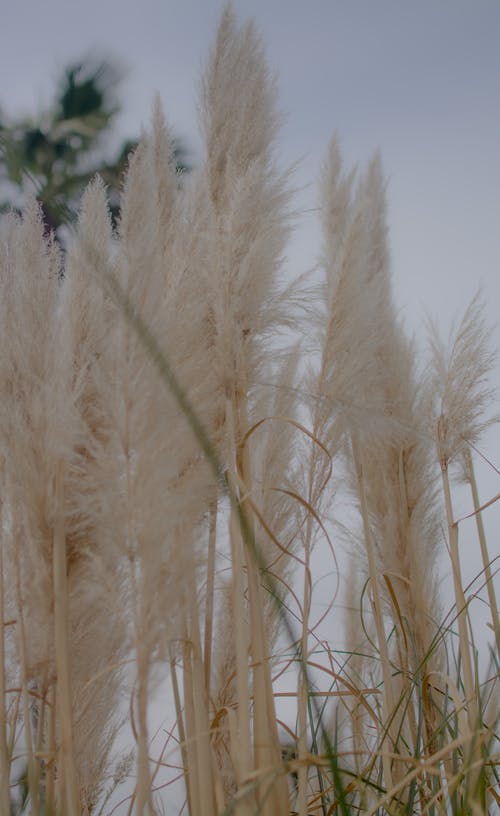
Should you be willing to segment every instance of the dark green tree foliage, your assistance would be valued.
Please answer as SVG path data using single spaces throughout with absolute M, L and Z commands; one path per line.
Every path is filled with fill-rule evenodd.
M 137 140 L 131 139 L 123 141 L 116 152 L 110 156 L 106 143 L 121 107 L 116 98 L 115 91 L 119 78 L 119 71 L 108 61 L 96 62 L 86 59 L 65 69 L 50 110 L 35 118 L 27 116 L 13 121 L 0 113 L 0 213 L 23 207 L 28 194 L 35 194 L 42 206 L 47 228 L 57 233 L 61 225 L 71 222 L 83 189 L 95 174 L 99 172 L 108 187 L 113 220 L 117 219 L 121 181 L 130 151 L 136 146 Z M 177 142 L 173 145 L 179 171 L 187 171 L 186 150 Z

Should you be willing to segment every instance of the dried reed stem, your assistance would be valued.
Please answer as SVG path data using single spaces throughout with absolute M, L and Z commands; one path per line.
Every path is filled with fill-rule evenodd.
M 10 780 L 10 760 L 7 742 L 7 724 L 6 713 L 7 703 L 5 682 L 6 678 L 5 645 L 5 620 L 4 611 L 5 607 L 4 590 L 4 552 L 3 515 L 0 511 L 0 523 L 1 527 L 0 536 L 0 812 L 1 816 L 10 816 L 9 784 Z
M 382 704 L 382 729 L 387 732 L 382 734 L 380 745 L 386 787 L 393 787 L 391 763 L 388 753 L 383 747 L 389 735 L 392 743 L 393 750 L 396 750 L 397 740 L 394 730 L 395 725 L 394 720 L 395 705 L 391 665 L 384 625 L 381 599 L 378 584 L 378 576 L 374 548 L 370 526 L 364 481 L 362 457 L 358 442 L 353 433 L 352 438 L 352 451 L 358 485 L 360 506 L 363 524 L 364 538 L 368 563 L 368 572 L 370 579 L 375 626 L 380 654 L 383 679 Z
M 149 670 L 149 649 L 145 641 L 146 635 L 142 612 L 142 598 L 140 590 L 140 582 L 137 575 L 137 566 L 135 560 L 131 559 L 130 565 L 131 569 L 132 589 L 134 601 L 135 657 L 136 661 L 137 711 L 137 779 L 135 789 L 135 808 L 138 816 L 142 816 L 145 811 L 150 816 L 154 813 L 151 798 L 151 773 L 149 761 L 149 743 L 147 718 L 148 704 Z
M 179 739 L 185 785 L 186 789 L 187 805 L 188 813 L 192 814 L 192 809 L 190 801 L 190 789 L 188 776 L 189 772 L 189 767 L 183 716 L 176 664 L 173 656 L 171 656 L 169 662 L 174 699 L 174 703 L 176 715 L 177 725 L 179 733 Z
M 24 616 L 21 598 L 19 563 L 16 558 L 16 591 L 18 604 L 17 615 L 17 643 L 20 673 L 22 708 L 24 724 L 28 774 L 28 784 L 30 792 L 32 812 L 33 816 L 39 816 L 39 799 L 37 782 L 36 763 L 34 757 L 30 710 L 26 661 L 26 645 Z
M 187 627 L 182 650 L 183 660 L 183 670 L 182 674 L 183 686 L 185 725 L 184 729 L 185 737 L 185 749 L 187 760 L 187 766 L 186 785 L 188 789 L 188 799 L 190 806 L 190 816 L 203 816 L 202 803 L 203 792 L 200 786 L 198 756 L 196 741 L 196 719 L 195 714 L 193 668 L 191 656 L 191 647 Z
M 56 763 L 57 750 L 56 741 L 56 723 L 57 719 L 56 702 L 56 688 L 55 684 L 51 684 L 47 692 L 49 713 L 47 733 L 47 751 L 48 759 L 46 771 L 46 776 L 45 801 L 48 814 L 56 811 L 56 793 L 55 789 L 57 764 Z
M 190 675 L 193 688 L 192 693 L 194 709 L 194 731 L 192 737 L 188 734 L 188 739 L 193 738 L 195 742 L 197 761 L 197 776 L 203 812 L 207 816 L 216 816 L 216 809 L 214 778 L 214 768 L 212 764 L 212 755 L 211 751 L 207 692 L 205 687 L 200 634 L 199 628 L 197 595 L 194 577 L 191 571 L 188 577 L 186 589 L 186 606 L 189 618 L 189 643 L 190 651 L 189 658 L 192 664 L 192 671 Z
M 500 623 L 494 583 L 491 568 L 491 563 L 488 550 L 482 515 L 480 511 L 481 506 L 472 456 L 469 447 L 465 453 L 467 465 L 467 474 L 472 494 L 475 517 L 482 558 L 489 605 L 492 621 L 492 625 L 495 637 L 497 652 L 497 656 L 500 657 Z
M 298 755 L 299 765 L 297 783 L 297 804 L 299 816 L 306 816 L 307 798 L 308 767 L 305 761 L 308 753 L 307 734 L 307 707 L 309 691 L 305 672 L 300 671 L 298 681 L 297 717 L 298 729 Z M 303 615 L 300 652 L 302 661 L 307 662 L 308 650 L 309 619 L 310 605 L 310 571 L 309 567 L 310 551 L 309 541 L 307 536 L 305 543 L 304 561 L 303 604 Z
M 248 658 L 249 638 L 246 621 L 247 617 L 244 601 L 245 596 L 244 575 L 243 544 L 241 530 L 236 508 L 232 505 L 230 515 L 230 541 L 232 580 L 231 584 L 232 592 L 232 606 L 234 617 L 234 636 L 236 663 L 236 679 L 238 706 L 237 710 L 238 732 L 238 752 L 230 752 L 238 758 L 236 770 L 237 776 L 237 784 L 241 786 L 253 769 L 250 730 L 250 700 Z M 226 415 L 227 433 L 232 449 L 229 456 L 229 461 L 236 463 L 235 434 L 235 426 L 232 400 L 228 398 L 226 402 Z M 231 481 L 231 470 L 227 476 Z
M 464 595 L 459 553 L 459 531 L 458 524 L 454 518 L 448 468 L 448 462 L 441 457 L 441 467 L 442 483 L 448 529 L 449 552 L 452 568 L 452 574 L 459 633 L 460 652 L 463 666 L 463 678 L 469 725 L 472 732 L 477 725 L 477 715 L 475 686 L 467 627 L 468 605 Z M 437 432 L 438 440 L 438 450 L 440 450 L 440 433 L 438 424 Z
M 53 544 L 54 631 L 57 684 L 57 704 L 59 733 L 58 763 L 60 771 L 59 806 L 64 808 L 68 816 L 78 816 L 80 808 L 77 773 L 75 763 L 73 732 L 73 719 L 70 672 L 70 637 L 68 629 L 69 615 L 66 549 L 66 533 L 64 515 L 64 463 L 59 459 L 55 476 L 55 498 L 58 511 L 54 527 Z
M 246 557 L 249 593 L 251 636 L 250 648 L 253 662 L 254 758 L 256 770 L 276 768 L 277 778 L 270 780 L 271 790 L 259 790 L 260 808 L 263 816 L 284 812 L 288 805 L 288 797 L 285 781 L 279 772 L 281 760 L 271 676 L 271 665 L 269 653 L 269 640 L 266 629 L 260 572 L 261 566 L 255 536 L 255 526 L 250 504 L 246 498 L 250 494 L 252 486 L 252 474 L 248 443 L 238 447 L 237 466 L 238 474 L 246 492 L 240 502 L 242 510 L 251 525 L 249 533 L 251 540 L 246 543 Z M 239 426 L 237 438 L 242 439 L 248 428 L 248 421 L 246 409 L 246 401 L 243 397 L 238 400 L 238 414 Z
M 468 634 L 468 605 L 464 595 L 459 553 L 459 530 L 458 523 L 454 519 L 447 460 L 441 455 L 440 459 L 443 489 L 448 529 L 449 552 L 451 563 L 459 634 L 460 654 L 462 663 L 463 681 L 465 696 L 467 731 L 462 737 L 470 739 L 470 753 L 468 765 L 468 789 L 474 793 L 481 771 L 481 755 L 480 746 L 476 735 L 480 725 L 479 708 Z M 438 450 L 441 454 L 441 444 L 440 430 L 442 418 L 437 422 L 437 434 Z
M 211 677 L 212 647 L 213 630 L 214 600 L 215 569 L 216 561 L 217 525 L 217 497 L 215 492 L 214 498 L 209 508 L 209 532 L 208 547 L 207 570 L 205 610 L 204 645 L 204 661 L 205 683 L 207 693 L 210 697 Z

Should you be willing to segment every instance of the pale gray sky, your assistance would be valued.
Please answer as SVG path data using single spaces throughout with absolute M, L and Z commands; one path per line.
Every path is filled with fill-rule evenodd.
M 279 72 L 282 106 L 287 116 L 281 140 L 284 163 L 302 159 L 296 184 L 311 185 L 298 200 L 306 210 L 317 205 L 315 185 L 329 138 L 337 130 L 347 162 L 365 162 L 374 149 L 380 147 L 389 181 L 390 228 L 398 302 L 408 306 L 412 325 L 414 304 L 455 311 L 464 305 L 481 279 L 492 299 L 498 296 L 500 256 L 500 166 L 498 150 L 500 143 L 500 3 L 496 0 L 376 0 L 236 0 L 235 7 L 241 17 L 254 16 L 264 36 L 271 65 Z M 160 91 L 170 123 L 195 151 L 199 151 L 196 114 L 197 83 L 222 5 L 218 0 L 85 0 L 44 0 L 43 4 L 28 0 L 2 2 L 0 49 L 3 65 L 0 104 L 7 112 L 38 110 L 49 104 L 53 83 L 63 65 L 89 51 L 117 58 L 129 71 L 121 90 L 125 110 L 120 120 L 120 131 L 134 135 L 148 118 L 153 91 Z M 305 237 L 314 233 L 313 216 L 307 215 L 294 247 L 295 264 L 313 264 L 315 249 Z
M 412 331 L 421 324 L 425 306 L 448 326 L 452 316 L 462 312 L 481 281 L 485 287 L 490 322 L 497 322 L 500 296 L 500 0 L 234 0 L 240 18 L 254 16 L 264 36 L 271 66 L 278 71 L 282 107 L 286 113 L 281 139 L 283 163 L 302 159 L 294 184 L 303 188 L 296 201 L 304 213 L 289 252 L 294 274 L 314 265 L 318 252 L 318 231 L 316 222 L 317 184 L 329 138 L 337 131 L 347 163 L 366 163 L 373 150 L 380 147 L 388 180 L 390 238 L 397 301 Z M 119 60 L 128 70 L 120 93 L 125 107 L 119 125 L 121 135 L 136 135 L 148 119 L 153 92 L 159 90 L 171 126 L 194 150 L 194 161 L 201 159 L 196 114 L 198 81 L 222 5 L 218 0 L 82 0 L 1 1 L 0 55 L 2 60 L 0 106 L 9 113 L 41 110 L 49 104 L 54 81 L 63 66 L 89 51 Z M 500 435 L 496 431 L 483 445 L 498 467 L 500 459 Z M 487 468 L 484 475 L 485 498 L 498 491 L 498 478 Z M 472 570 L 476 565 L 473 552 L 463 552 Z M 500 336 L 496 329 L 491 340 L 498 345 Z

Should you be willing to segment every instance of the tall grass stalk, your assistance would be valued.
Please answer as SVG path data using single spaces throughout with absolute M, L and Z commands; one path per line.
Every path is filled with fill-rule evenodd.
M 54 633 L 56 668 L 58 681 L 57 705 L 61 732 L 59 747 L 59 794 L 58 799 L 61 808 L 71 816 L 76 816 L 79 811 L 78 790 L 74 752 L 72 704 L 69 653 L 69 639 L 68 624 L 69 620 L 66 553 L 66 532 L 64 522 L 64 467 L 60 461 L 55 476 L 55 498 L 59 513 L 54 529 L 53 562 L 54 597 L 55 604 L 54 613 Z
M 479 540 L 487 590 L 489 607 L 491 615 L 491 623 L 493 631 L 495 635 L 497 654 L 500 655 L 500 622 L 494 582 L 494 576 L 492 573 L 491 564 L 481 510 L 482 505 L 480 501 L 474 466 L 471 452 L 468 447 L 465 453 L 466 460 L 465 465 L 465 473 L 470 486 L 473 503 L 475 521 Z
M 2 703 L 0 706 L 0 811 L 7 813 L 10 807 L 9 797 L 10 771 L 10 760 L 7 739 L 7 708 L 5 703 L 6 699 L 6 663 L 5 640 L 5 609 L 4 586 L 4 575 L 3 540 L 0 543 L 0 700 Z

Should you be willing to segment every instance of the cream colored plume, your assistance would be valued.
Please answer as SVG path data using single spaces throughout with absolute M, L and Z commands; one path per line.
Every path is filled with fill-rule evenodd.
M 458 326 L 451 334 L 447 344 L 442 340 L 436 324 L 431 322 L 429 326 L 429 341 L 433 371 L 432 386 L 435 397 L 435 414 L 439 421 L 438 440 L 441 459 L 446 463 L 465 451 L 468 445 L 476 443 L 483 432 L 492 424 L 499 421 L 500 415 L 491 414 L 496 396 L 490 382 L 490 376 L 496 361 L 495 355 L 490 348 L 490 331 L 485 322 L 485 306 L 479 291 L 471 302 Z

